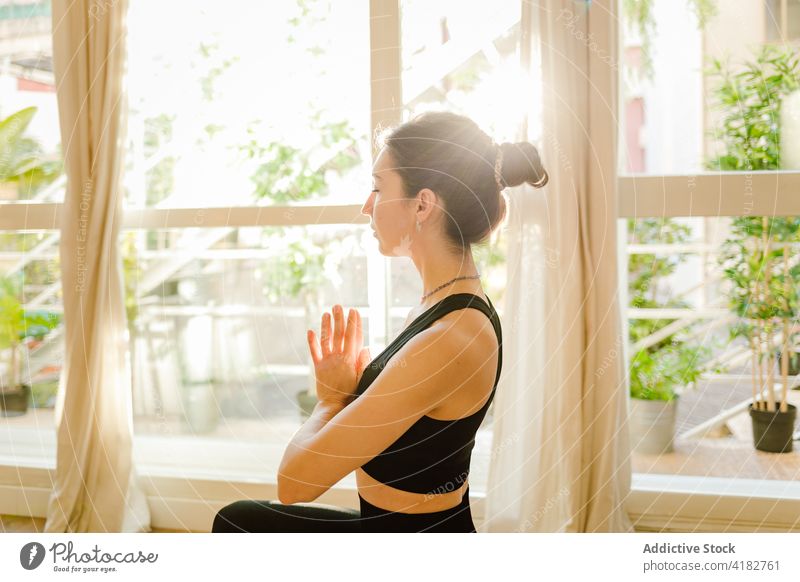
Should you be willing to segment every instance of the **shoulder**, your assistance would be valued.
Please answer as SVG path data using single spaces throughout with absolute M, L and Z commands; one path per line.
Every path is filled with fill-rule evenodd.
M 453 382 L 460 382 L 474 372 L 470 363 L 475 360 L 478 353 L 463 322 L 455 324 L 441 317 L 431 325 L 415 334 L 395 353 L 386 362 L 380 373 L 354 402 L 362 406 L 368 415 L 384 414 L 392 410 L 400 416 L 417 413 L 421 416 L 440 405 L 451 389 Z M 369 406 L 371 401 L 375 408 Z
M 496 336 L 492 322 L 486 314 L 478 309 L 469 307 L 451 311 L 437 320 L 434 325 L 440 326 L 443 333 L 447 333 L 455 342 L 472 344 L 480 343 L 496 344 Z
M 452 395 L 453 387 L 469 384 L 475 376 L 477 370 L 485 364 L 487 355 L 496 351 L 498 346 L 497 337 L 491 322 L 485 314 L 476 309 L 467 308 L 451 312 L 440 318 L 404 346 L 408 350 L 402 356 L 417 369 L 412 374 L 426 374 L 436 378 L 436 387 L 428 387 L 441 400 L 440 390 L 445 395 Z
M 441 318 L 420 332 L 414 335 L 395 355 L 389 363 L 396 358 L 400 361 L 401 367 L 407 370 L 404 374 L 408 380 L 415 376 L 425 376 L 430 377 L 434 375 L 454 373 L 464 362 L 465 358 L 470 356 L 470 348 L 474 328 L 475 322 L 460 321 L 449 318 L 453 313 Z

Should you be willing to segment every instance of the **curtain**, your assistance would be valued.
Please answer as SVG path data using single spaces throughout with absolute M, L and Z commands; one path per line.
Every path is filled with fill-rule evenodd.
M 528 186 L 509 189 L 508 246 L 508 282 L 504 306 L 504 370 L 495 400 L 493 438 L 484 519 L 481 532 L 625 532 L 634 531 L 624 507 L 631 481 L 627 416 L 628 388 L 624 359 L 623 322 L 618 298 L 616 158 L 617 82 L 617 1 L 524 0 L 522 18 L 523 65 L 541 84 L 542 133 L 536 145 L 550 177 L 548 185 L 536 190 Z
M 118 238 L 121 219 L 124 122 L 125 1 L 56 0 L 52 6 L 54 68 L 67 187 L 60 217 L 60 260 L 64 309 L 65 353 L 56 406 L 57 453 L 55 478 L 48 508 L 45 532 L 133 532 L 150 530 L 150 514 L 132 466 L 132 427 L 130 365 L 127 359 L 127 337 Z

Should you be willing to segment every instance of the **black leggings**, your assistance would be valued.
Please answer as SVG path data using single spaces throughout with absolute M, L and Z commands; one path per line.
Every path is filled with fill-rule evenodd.
M 359 510 L 316 504 L 296 504 L 286 505 L 275 501 L 239 500 L 224 507 L 216 514 L 212 528 L 212 533 L 248 533 L 297 532 L 361 532 Z
M 239 500 L 224 507 L 215 515 L 211 533 L 276 533 L 327 532 L 336 533 L 349 532 L 353 533 L 370 532 L 461 532 L 476 533 L 469 507 L 469 492 L 467 488 L 461 504 L 451 509 L 425 514 L 409 514 L 387 511 L 370 504 L 360 497 L 360 510 L 315 503 L 299 503 L 289 505 L 270 500 Z

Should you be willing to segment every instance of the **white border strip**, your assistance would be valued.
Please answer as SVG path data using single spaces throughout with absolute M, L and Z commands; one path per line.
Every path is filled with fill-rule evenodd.
M 800 171 L 761 171 L 734 173 L 709 173 L 693 175 L 622 176 L 618 178 L 619 198 L 618 214 L 619 218 L 723 216 L 793 216 L 800 215 Z M 269 226 L 293 226 L 325 224 L 366 225 L 370 220 L 361 214 L 361 204 L 348 205 L 220 207 L 216 208 L 130 209 L 124 212 L 123 229 L 201 228 Z M 61 203 L 0 203 L 0 231 L 39 230 L 59 230 Z
M 800 215 L 800 198 L 796 195 L 800 188 L 800 171 L 775 171 L 737 172 L 709 172 L 692 175 L 628 175 L 618 177 L 618 216 L 629 218 L 657 217 L 740 216 L 791 216 Z

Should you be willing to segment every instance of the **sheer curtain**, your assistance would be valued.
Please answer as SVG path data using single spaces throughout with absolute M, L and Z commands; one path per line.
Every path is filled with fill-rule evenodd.
M 633 531 L 624 506 L 631 480 L 627 419 L 628 386 L 624 364 L 621 311 L 617 289 L 616 180 L 617 64 L 617 1 L 524 0 L 522 18 L 523 65 L 542 82 L 542 135 L 537 146 L 551 178 L 545 188 L 518 187 L 509 191 L 508 244 L 508 281 L 504 314 L 504 370 L 495 401 L 493 446 L 482 532 L 616 532 Z
M 133 532 L 150 530 L 150 515 L 144 494 L 138 486 L 132 463 L 132 427 L 130 372 L 126 356 L 126 325 L 118 244 L 118 234 L 122 216 L 122 148 L 124 124 L 125 1 L 109 2 L 75 0 L 52 3 L 54 69 L 67 185 L 61 216 L 60 254 L 66 339 L 64 361 L 56 405 L 57 461 L 53 491 L 49 501 L 45 532 Z

